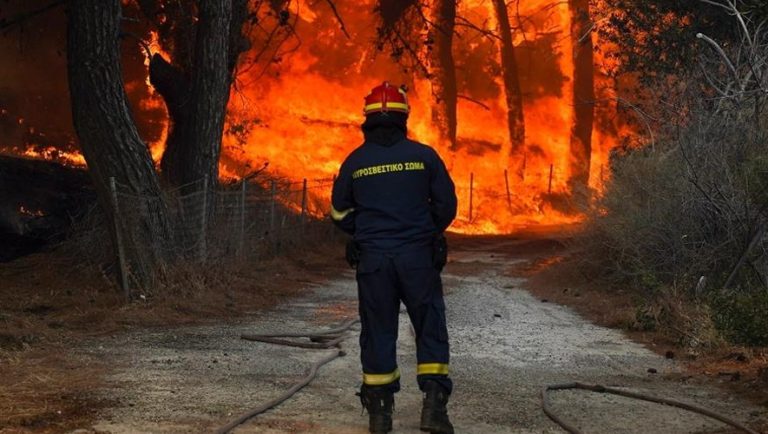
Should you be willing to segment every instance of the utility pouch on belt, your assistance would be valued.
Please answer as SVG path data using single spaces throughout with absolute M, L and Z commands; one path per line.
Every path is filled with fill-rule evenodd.
M 433 267 L 439 271 L 442 271 L 447 262 L 448 251 L 447 240 L 444 234 L 439 234 L 434 238 L 432 248 L 433 246 Z
M 360 261 L 360 251 L 358 246 L 354 239 L 352 239 L 347 242 L 346 247 L 346 254 L 345 252 L 346 260 L 351 268 L 357 268 Z

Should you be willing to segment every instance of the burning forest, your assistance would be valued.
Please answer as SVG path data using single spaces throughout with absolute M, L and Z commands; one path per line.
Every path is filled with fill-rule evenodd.
M 240 180 L 256 173 L 295 181 L 329 179 L 335 174 L 345 155 L 361 143 L 362 98 L 373 83 L 386 80 L 407 86 L 412 107 L 409 135 L 436 148 L 445 158 L 456 184 L 460 202 L 459 217 L 450 230 L 465 233 L 503 234 L 527 225 L 578 222 L 611 173 L 607 163 L 611 150 L 624 141 L 630 128 L 622 119 L 616 82 L 609 76 L 610 63 L 596 46 L 601 43 L 594 29 L 595 17 L 588 1 L 552 2 L 541 0 L 508 4 L 494 1 L 389 2 L 263 1 L 236 3 L 233 17 L 241 26 L 240 34 L 230 37 L 228 55 L 215 60 L 222 64 L 222 83 L 214 100 L 226 104 L 226 117 L 209 112 L 186 113 L 183 97 L 195 94 L 193 81 L 200 67 L 194 33 L 201 34 L 193 6 L 169 1 L 122 1 L 120 56 L 128 101 L 140 137 L 135 138 L 146 146 L 165 183 L 177 187 L 209 176 L 227 182 Z M 3 154 L 52 160 L 76 167 L 87 164 L 72 128 L 65 77 L 44 75 L 43 70 L 65 66 L 66 19 L 61 2 L 37 2 L 6 6 L 6 16 L 26 18 L 24 14 L 38 13 L 23 23 L 3 21 L 6 85 L 0 95 Z M 224 129 L 217 168 L 188 172 L 178 167 L 194 165 L 180 148 L 217 139 L 200 137 L 208 128 L 194 116 L 205 116 Z M 312 191 L 316 199 L 328 199 L 330 191 Z
M 579 424 L 607 432 L 721 432 L 720 422 L 749 433 L 768 432 L 768 290 L 768 2 L 762 0 L 89 0 L 0 0 L 0 391 L 0 432 L 316 432 L 552 432 L 556 424 L 575 433 Z M 580 400 L 575 422 L 558 416 L 565 390 L 575 388 L 659 402 L 711 417 L 711 421 L 637 407 L 633 400 Z

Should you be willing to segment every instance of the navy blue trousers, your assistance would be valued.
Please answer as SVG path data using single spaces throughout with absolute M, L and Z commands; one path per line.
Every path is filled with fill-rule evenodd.
M 452 383 L 448 375 L 449 361 L 449 347 L 442 285 L 439 271 L 432 265 L 432 251 L 429 246 L 404 253 L 361 252 L 357 273 L 359 308 L 362 329 L 360 337 L 361 357 L 364 387 L 382 388 L 396 393 L 400 388 L 400 374 L 397 363 L 396 350 L 400 305 L 401 300 L 406 307 L 416 335 L 418 383 L 422 391 L 426 380 L 434 380 L 443 386 L 450 395 Z

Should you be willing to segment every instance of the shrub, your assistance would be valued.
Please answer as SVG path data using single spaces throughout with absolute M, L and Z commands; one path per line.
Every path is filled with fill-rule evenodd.
M 691 89 L 683 99 L 672 104 L 683 116 L 669 116 L 670 122 L 658 126 L 660 140 L 639 149 L 624 149 L 611 156 L 612 175 L 603 197 L 597 200 L 584 237 L 580 241 L 585 247 L 584 265 L 586 270 L 642 290 L 651 300 L 670 290 L 677 292 L 693 306 L 701 300 L 711 308 L 702 308 L 725 338 L 735 343 L 751 345 L 768 345 L 768 164 L 768 115 L 765 111 L 768 100 L 768 38 L 755 34 L 726 50 L 710 39 L 707 44 L 714 46 L 712 58 L 701 62 L 707 67 L 698 75 L 679 77 L 681 86 Z M 710 90 L 702 90 L 701 83 L 710 83 Z M 707 286 L 697 284 L 703 275 Z M 647 314 L 641 322 L 648 323 Z

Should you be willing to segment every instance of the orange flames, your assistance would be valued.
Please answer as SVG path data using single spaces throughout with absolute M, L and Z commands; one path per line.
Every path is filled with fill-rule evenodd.
M 35 210 L 28 208 L 24 206 L 22 206 L 18 209 L 19 214 L 29 217 L 41 217 L 45 216 L 44 212 L 40 210 Z
M 475 28 L 497 31 L 492 3 L 484 0 L 466 0 L 459 3 L 459 14 L 477 28 L 457 27 L 454 54 L 459 75 L 458 144 L 455 151 L 440 141 L 431 120 L 432 95 L 429 81 L 414 72 L 406 72 L 384 52 L 378 53 L 373 46 L 377 23 L 373 14 L 374 0 L 337 4 L 351 38 L 346 39 L 333 12 L 324 1 L 292 0 L 290 11 L 296 22 L 296 37 L 266 65 L 245 57 L 231 95 L 220 166 L 221 177 L 238 179 L 269 163 L 271 174 L 293 180 L 332 178 L 346 155 L 361 143 L 362 102 L 369 89 L 385 80 L 409 84 L 412 109 L 408 135 L 437 149 L 449 167 L 459 195 L 459 215 L 451 230 L 464 233 L 508 233 L 522 226 L 537 224 L 566 224 L 580 221 L 583 217 L 567 210 L 571 157 L 569 149 L 573 116 L 573 42 L 570 36 L 571 18 L 567 2 L 530 0 L 510 9 L 510 20 L 517 29 L 513 35 L 518 58 L 522 60 L 519 73 L 523 88 L 526 145 L 522 155 L 510 155 L 503 79 L 499 70 L 498 42 Z M 597 113 L 592 144 L 590 187 L 599 193 L 608 174 L 607 160 L 610 150 L 618 144 L 614 133 L 602 127 L 612 122 L 606 115 Z M 155 162 L 161 157 L 168 128 L 168 119 L 157 119 L 165 132 L 149 145 Z M 598 99 L 610 99 L 613 85 L 595 66 Z M 165 105 L 157 94 L 143 100 L 142 109 L 155 109 Z M 151 32 L 151 52 L 163 52 L 155 32 Z M 81 155 L 66 155 L 71 164 L 85 164 Z M 331 189 L 311 192 L 327 199 Z M 524 170 L 519 171 L 518 162 L 524 160 Z M 149 83 L 132 83 L 127 86 L 144 86 Z M 603 61 L 597 54 L 596 63 Z
M 166 141 L 169 129 L 169 123 L 167 119 L 157 119 L 156 122 L 161 124 L 161 132 L 160 137 L 155 140 L 148 143 L 151 155 L 156 164 L 160 160 L 164 151 Z M 148 44 L 149 53 L 145 53 L 145 57 L 144 64 L 147 69 L 147 76 L 144 84 L 149 88 L 152 89 L 149 76 L 150 54 L 159 54 L 167 59 L 171 59 L 169 55 L 163 48 L 159 40 L 158 32 L 154 31 L 150 31 L 150 40 Z M 141 108 L 146 111 L 153 110 L 159 110 L 167 114 L 165 103 L 162 98 L 158 93 L 153 91 L 148 98 L 141 99 Z
M 84 156 L 78 152 L 70 152 L 64 151 L 52 146 L 51 146 L 40 149 L 32 147 L 19 151 L 19 155 L 29 158 L 56 161 L 66 165 L 75 166 L 85 166 L 86 164 Z
M 375 4 L 369 0 L 341 12 L 353 40 L 345 40 L 335 20 L 323 3 L 297 2 L 300 16 L 297 31 L 303 45 L 285 61 L 273 66 L 265 76 L 257 67 L 237 77 L 244 85 L 232 93 L 229 122 L 247 125 L 246 134 L 225 135 L 222 173 L 232 176 L 245 174 L 244 164 L 256 169 L 269 162 L 271 171 L 295 180 L 332 177 L 346 155 L 361 143 L 362 101 L 368 90 L 385 79 L 412 84 L 409 97 L 413 109 L 409 125 L 410 137 L 434 146 L 449 165 L 460 201 L 459 215 L 451 230 L 466 233 L 505 233 L 524 225 L 572 223 L 581 220 L 580 216 L 557 211 L 548 199 L 558 196 L 567 197 L 570 160 L 569 144 L 573 115 L 573 65 L 569 10 L 566 2 L 554 4 L 545 0 L 521 2 L 519 14 L 532 23 L 515 33 L 515 45 L 531 44 L 546 33 L 555 35 L 556 43 L 553 52 L 534 54 L 552 57 L 563 77 L 557 90 L 548 95 L 525 98 L 526 145 L 524 174 L 513 168 L 509 141 L 506 122 L 506 108 L 501 73 L 476 79 L 489 81 L 500 91 L 491 97 L 470 95 L 460 88 L 459 93 L 468 97 L 458 100 L 458 150 L 451 152 L 446 144 L 440 143 L 430 117 L 431 94 L 429 81 L 404 72 L 384 53 L 373 53 L 369 42 L 375 38 L 376 24 L 371 13 Z M 594 134 L 590 185 L 598 191 L 606 174 L 607 153 L 615 144 L 614 138 L 596 129 Z M 492 6 L 489 1 L 467 0 L 460 3 L 459 14 L 493 32 L 496 27 Z M 455 39 L 455 52 L 470 52 L 483 44 L 494 44 L 476 31 L 463 29 Z M 456 55 L 457 69 L 465 68 L 468 60 Z

